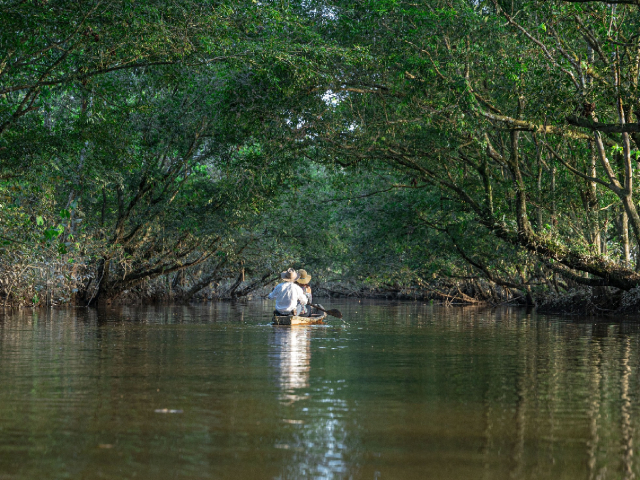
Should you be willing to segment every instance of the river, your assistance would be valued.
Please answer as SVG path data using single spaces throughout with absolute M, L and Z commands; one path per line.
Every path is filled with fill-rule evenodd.
M 322 302 L 343 312 L 345 321 L 330 318 L 326 325 L 309 327 L 271 327 L 272 305 L 258 301 L 234 305 L 223 303 L 194 306 L 157 306 L 0 312 L 0 479 L 298 479 L 302 478 L 407 479 L 614 479 L 640 477 L 640 376 L 640 323 L 542 316 L 520 309 L 445 308 L 414 302 L 334 301 Z

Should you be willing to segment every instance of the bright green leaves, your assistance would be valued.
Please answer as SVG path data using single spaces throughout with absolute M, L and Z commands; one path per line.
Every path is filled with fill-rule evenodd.
M 56 225 L 58 226 L 51 226 L 46 228 L 43 233 L 44 239 L 48 241 L 51 241 L 58 238 L 59 237 L 64 233 L 64 226 L 60 225 Z

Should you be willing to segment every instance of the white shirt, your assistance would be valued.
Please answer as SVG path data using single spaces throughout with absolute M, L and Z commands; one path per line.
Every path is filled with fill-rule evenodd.
M 293 311 L 297 305 L 298 301 L 303 305 L 307 305 L 307 297 L 299 286 L 292 282 L 283 282 L 275 287 L 273 291 L 268 296 L 269 299 L 276 299 L 276 310 L 282 313 Z

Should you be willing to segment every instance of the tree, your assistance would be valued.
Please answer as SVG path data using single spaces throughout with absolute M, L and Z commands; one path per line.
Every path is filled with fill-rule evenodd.
M 329 47 L 317 52 L 310 45 L 313 33 L 282 5 L 259 5 L 253 2 L 152 2 L 100 1 L 75 4 L 52 2 L 4 2 L 1 13 L 7 20 L 0 39 L 6 53 L 0 64 L 0 192 L 3 198 L 0 215 L 3 222 L 4 258 L 0 264 L 6 277 L 17 273 L 37 254 L 40 271 L 56 263 L 57 277 L 73 278 L 73 287 L 87 301 L 111 298 L 152 279 L 207 263 L 226 246 L 232 253 L 235 235 L 242 239 L 243 226 L 270 204 L 277 185 L 295 169 L 290 157 L 276 158 L 261 142 L 266 122 L 287 115 L 280 102 L 283 95 L 324 70 L 316 67 L 337 51 Z M 61 267 L 68 261 L 89 270 L 80 280 L 76 267 Z M 6 299 L 12 291 L 9 282 L 4 287 Z
M 551 270 L 584 284 L 631 289 L 640 283 L 640 277 L 629 265 L 632 256 L 637 258 L 640 233 L 633 180 L 640 138 L 637 133 L 637 46 L 633 40 L 639 19 L 637 6 L 614 6 L 600 2 L 586 3 L 525 1 L 510 3 L 508 11 L 497 1 L 473 2 L 463 1 L 418 3 L 396 2 L 337 3 L 334 28 L 344 43 L 367 46 L 374 60 L 367 69 L 356 71 L 344 67 L 330 89 L 339 99 L 318 118 L 317 111 L 305 118 L 310 145 L 327 160 L 349 167 L 384 169 L 428 185 L 435 198 L 447 198 L 446 207 L 429 220 L 434 228 L 446 230 L 468 219 L 494 238 L 528 252 Z M 626 224 L 630 223 L 634 238 L 630 247 Z

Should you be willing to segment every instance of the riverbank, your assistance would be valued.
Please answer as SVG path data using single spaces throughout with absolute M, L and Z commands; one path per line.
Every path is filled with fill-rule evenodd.
M 640 313 L 640 287 L 625 292 L 609 287 L 577 287 L 561 293 L 553 291 L 533 292 L 530 298 L 532 302 L 528 301 L 526 292 L 487 285 L 480 287 L 476 284 L 463 283 L 458 285 L 444 285 L 434 286 L 427 289 L 409 288 L 365 288 L 353 289 L 338 285 L 317 288 L 315 293 L 334 298 L 356 298 L 429 301 L 438 304 L 450 306 L 479 306 L 483 305 L 491 307 L 506 306 L 521 306 L 534 307 L 539 314 L 555 314 L 589 316 L 603 316 L 632 315 Z
M 330 299 L 364 299 L 418 301 L 447 306 L 521 306 L 534 307 L 538 313 L 592 316 L 605 316 L 637 314 L 640 310 L 640 287 L 626 292 L 611 287 L 575 287 L 565 291 L 545 290 L 529 292 L 513 288 L 503 287 L 487 281 L 454 281 L 446 279 L 437 279 L 427 285 L 378 285 L 374 286 L 353 282 L 317 282 L 313 287 L 315 297 Z M 265 298 L 277 282 L 271 274 L 255 278 L 220 278 L 190 295 L 199 279 L 177 276 L 170 278 L 164 277 L 146 281 L 135 287 L 124 291 L 114 298 L 103 300 L 100 305 L 138 305 L 160 303 L 187 304 Z M 56 306 L 87 306 L 91 300 L 94 281 L 93 276 L 76 266 L 65 275 L 32 277 L 33 283 L 26 284 L 18 282 L 0 281 L 0 306 L 7 308 L 34 308 Z

